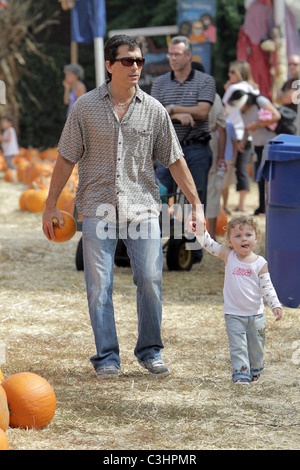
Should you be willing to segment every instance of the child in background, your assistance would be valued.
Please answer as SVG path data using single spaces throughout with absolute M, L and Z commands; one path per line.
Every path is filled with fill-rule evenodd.
M 208 252 L 220 258 L 225 262 L 224 299 L 223 311 L 225 315 L 226 329 L 229 342 L 230 355 L 232 366 L 232 380 L 239 384 L 247 384 L 257 381 L 264 369 L 265 320 L 263 296 L 273 312 L 276 322 L 282 318 L 282 308 L 270 278 L 267 262 L 263 257 L 255 254 L 253 250 L 257 241 L 257 227 L 253 219 L 246 216 L 238 216 L 229 221 L 227 231 L 228 246 L 224 246 L 214 241 L 206 230 L 202 244 L 199 236 L 199 241 Z
M 19 153 L 19 149 L 17 137 L 16 132 L 13 126 L 13 118 L 8 115 L 1 118 L 1 127 L 4 132 L 0 136 L 0 140 L 2 147 L 4 157 L 8 168 L 15 169 L 15 167 L 12 162 L 15 155 Z
M 226 171 L 224 175 L 223 182 L 222 192 L 223 202 L 223 208 L 226 214 L 230 215 L 230 211 L 229 211 L 227 206 L 228 202 L 229 186 L 232 184 L 236 184 L 236 163 L 238 151 L 238 143 L 235 130 L 233 124 L 226 119 L 227 124 L 226 133 L 227 135 L 225 151 Z

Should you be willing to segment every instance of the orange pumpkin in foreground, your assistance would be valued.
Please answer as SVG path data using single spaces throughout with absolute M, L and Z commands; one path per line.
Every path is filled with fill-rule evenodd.
M 7 437 L 5 433 L 1 428 L 0 431 L 0 450 L 9 450 L 9 442 Z
M 5 432 L 7 429 L 9 425 L 9 412 L 6 393 L 2 386 L 0 384 L 0 429 L 1 429 Z
M 64 223 L 63 227 L 59 227 L 59 224 L 57 219 L 52 220 L 53 224 L 54 232 L 56 238 L 52 240 L 55 242 L 64 242 L 69 240 L 75 235 L 77 228 L 77 226 L 75 218 L 69 213 L 65 211 L 60 211 L 64 221 Z
M 24 429 L 29 428 L 41 429 L 48 425 L 54 416 L 56 408 L 56 397 L 52 387 L 46 379 L 34 373 L 28 372 L 21 372 L 8 377 L 1 385 L 5 389 L 10 415 L 9 427 L 19 427 Z

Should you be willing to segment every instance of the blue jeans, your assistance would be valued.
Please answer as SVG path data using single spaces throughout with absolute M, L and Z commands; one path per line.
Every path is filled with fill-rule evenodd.
M 184 158 L 191 173 L 200 197 L 201 202 L 203 205 L 205 211 L 206 201 L 207 185 L 208 177 L 208 173 L 212 163 L 212 152 L 208 142 L 205 144 L 201 143 L 183 147 Z M 175 183 L 168 168 L 165 167 L 157 160 L 157 178 L 159 179 L 160 183 L 167 187 L 169 193 L 174 192 L 176 187 Z
M 134 282 L 137 287 L 137 303 L 138 337 L 134 353 L 139 360 L 144 362 L 161 357 L 161 350 L 163 346 L 161 335 L 162 301 L 161 295 L 163 259 L 159 223 L 157 218 L 150 219 L 139 225 L 140 232 L 133 230 L 130 234 L 128 224 L 119 224 L 103 222 L 96 218 L 84 217 L 82 237 L 83 245 L 84 269 L 90 317 L 95 339 L 96 353 L 90 360 L 96 370 L 105 365 L 113 365 L 120 367 L 119 345 L 116 331 L 112 296 L 113 292 L 113 274 L 115 249 L 118 237 L 123 238 L 131 261 Z
M 232 379 L 234 382 L 241 378 L 246 378 L 251 381 L 253 376 L 260 375 L 263 371 L 264 365 L 263 361 L 265 340 L 265 317 L 264 313 L 259 315 L 249 316 L 225 315 L 226 330 L 229 342 L 230 355 L 232 366 Z
M 205 212 L 206 207 L 207 185 L 208 179 L 208 175 L 212 162 L 212 152 L 209 143 L 204 144 L 202 143 L 198 143 L 183 147 L 184 157 L 192 176 Z M 157 160 L 157 177 L 161 184 L 167 187 L 169 193 L 175 192 L 176 186 L 169 169 L 165 167 Z M 194 239 L 193 243 L 194 245 L 194 260 L 201 260 L 203 254 L 201 246 L 198 240 Z M 192 237 L 190 237 L 191 241 Z

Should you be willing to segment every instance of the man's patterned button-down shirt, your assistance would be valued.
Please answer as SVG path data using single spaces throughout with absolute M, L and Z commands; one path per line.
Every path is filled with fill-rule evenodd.
M 76 197 L 76 205 L 78 212 L 87 217 L 103 217 L 105 205 L 113 206 L 120 212 L 124 210 L 124 204 L 127 208 L 127 220 L 135 220 L 138 214 L 141 220 L 159 215 L 160 207 L 160 199 L 159 190 L 154 177 L 154 162 L 157 158 L 164 166 L 168 167 L 184 154 L 177 138 L 171 119 L 163 106 L 155 99 L 143 91 L 137 85 L 135 97 L 125 115 L 120 122 L 112 104 L 106 82 L 104 84 L 80 97 L 74 104 L 68 117 L 59 142 L 58 150 L 64 158 L 78 165 L 79 181 Z

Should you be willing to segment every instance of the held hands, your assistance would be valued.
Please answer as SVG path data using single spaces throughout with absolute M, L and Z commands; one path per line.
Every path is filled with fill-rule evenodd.
M 187 218 L 185 225 L 185 230 L 189 233 L 191 233 L 195 235 L 200 239 L 204 239 L 204 236 L 206 228 L 206 222 L 203 209 L 202 204 L 197 204 L 196 208 L 192 210 Z

